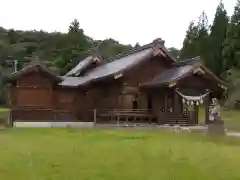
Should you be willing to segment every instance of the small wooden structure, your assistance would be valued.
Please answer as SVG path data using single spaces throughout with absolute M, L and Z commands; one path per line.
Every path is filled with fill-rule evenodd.
M 111 59 L 103 60 L 97 56 L 90 56 L 83 60 L 74 68 L 64 76 L 58 76 L 54 74 L 38 60 L 31 62 L 29 66 L 13 74 L 10 80 L 11 88 L 11 96 L 12 118 L 13 122 L 94 122 L 94 118 L 97 123 L 108 123 L 113 122 L 118 123 L 122 122 L 167 124 L 193 125 L 198 123 L 198 106 L 194 104 L 191 111 L 182 103 L 182 98 L 178 92 L 188 96 L 199 96 L 207 91 L 211 92 L 204 99 L 206 110 L 206 123 L 208 123 L 208 104 L 211 97 L 221 98 L 223 94 L 226 90 L 225 83 L 219 79 L 206 68 L 198 57 L 186 61 L 178 62 L 169 54 L 164 45 L 164 40 L 158 39 L 151 43 L 141 47 L 119 55 Z M 95 108 L 97 114 L 93 114 Z

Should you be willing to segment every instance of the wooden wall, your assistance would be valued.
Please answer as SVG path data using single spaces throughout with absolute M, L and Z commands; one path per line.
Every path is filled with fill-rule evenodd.
M 122 100 L 122 104 L 123 104 L 122 108 L 132 108 L 132 101 L 136 99 L 136 95 L 137 96 L 138 106 L 139 109 L 147 109 L 148 107 L 148 99 L 149 93 L 147 93 L 143 91 L 139 88 L 139 85 L 154 78 L 157 74 L 159 74 L 169 67 L 171 67 L 171 63 L 162 57 L 158 56 L 157 56 L 141 64 L 126 72 L 124 76 L 124 81 L 123 85 L 127 87 L 138 88 L 135 92 L 127 92 L 123 95 Z
M 48 76 L 41 71 L 36 71 L 24 75 L 12 83 L 11 92 L 11 106 L 13 110 L 12 113 L 13 120 L 24 121 L 51 121 L 56 120 L 60 121 L 66 119 L 72 120 L 76 120 L 74 103 L 75 99 L 75 91 L 72 89 L 68 89 L 60 88 L 56 86 L 57 83 Z
M 54 88 L 53 92 L 54 108 L 57 110 L 66 110 L 66 109 L 70 111 L 75 111 L 75 108 L 74 103 L 76 100 L 77 93 L 75 89 L 73 89 L 57 87 L 58 88 Z
M 179 81 L 179 82 L 177 86 L 180 88 L 186 88 L 194 90 L 202 93 L 206 92 L 206 89 L 210 90 L 215 96 L 221 96 L 222 92 L 222 90 L 218 85 L 218 84 L 215 80 L 211 79 L 206 76 L 202 75 L 194 75 L 187 77 Z
M 170 62 L 163 58 L 159 56 L 160 57 L 155 57 L 123 73 L 123 77 L 115 80 L 111 77 L 110 80 L 101 81 L 92 85 L 87 92 L 88 93 L 84 101 L 89 108 L 90 109 L 112 109 L 116 108 L 123 109 L 132 109 L 134 104 L 132 103 L 137 100 L 137 109 L 148 109 L 148 94 L 140 89 L 140 84 L 152 79 L 155 76 L 160 73 L 167 68 L 171 66 Z
M 53 107 L 52 94 L 52 83 L 50 79 L 43 75 L 38 73 L 39 72 L 34 72 L 32 73 L 31 73 L 26 76 L 24 76 L 18 80 L 17 81 L 11 88 L 12 106 L 24 107 L 25 106 L 38 107 L 51 108 Z
M 52 86 L 52 82 L 48 76 L 47 78 L 47 76 L 40 72 L 32 72 L 22 77 L 18 80 L 18 86 L 23 87 L 36 87 L 47 88 L 51 88 Z

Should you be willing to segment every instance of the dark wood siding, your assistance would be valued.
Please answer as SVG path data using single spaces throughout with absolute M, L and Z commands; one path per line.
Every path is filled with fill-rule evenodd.
M 42 87 L 49 88 L 52 86 L 52 82 L 47 76 L 40 72 L 33 72 L 31 73 L 30 73 L 24 76 L 20 79 L 18 81 L 18 86 L 23 87 L 39 87 L 44 88 Z
M 148 104 L 149 98 L 148 94 L 141 92 L 141 88 L 140 90 L 139 85 L 145 82 L 150 80 L 158 74 L 162 72 L 166 69 L 171 66 L 170 62 L 169 62 L 165 59 L 162 57 L 158 56 L 153 58 L 148 61 L 145 62 L 126 72 L 124 76 L 124 81 L 123 88 L 126 89 L 126 87 L 130 87 L 135 88 L 135 91 L 133 91 L 125 93 L 121 96 L 121 100 L 122 108 L 132 108 L 133 101 L 135 100 L 137 95 L 138 108 L 146 109 L 148 108 Z
M 43 88 L 23 88 L 19 87 L 17 91 L 17 106 L 35 106 L 39 107 L 52 108 L 52 104 L 51 89 Z
M 153 58 L 148 61 L 146 61 L 126 72 L 124 76 L 124 83 L 128 85 L 132 85 L 137 86 L 141 83 L 143 83 L 147 81 L 152 79 L 153 77 L 162 72 L 167 68 L 171 66 L 170 65 L 164 58 L 160 57 L 156 57 L 154 58 Z
M 12 83 L 11 92 L 11 106 L 13 111 L 12 114 L 13 121 L 40 121 L 53 120 L 54 118 L 52 111 L 54 109 L 53 96 L 53 88 L 54 82 L 43 73 L 40 71 L 35 71 L 37 72 L 32 72 L 21 77 L 14 83 Z

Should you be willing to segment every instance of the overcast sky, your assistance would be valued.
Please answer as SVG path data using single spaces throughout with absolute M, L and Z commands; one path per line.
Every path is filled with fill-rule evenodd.
M 210 24 L 213 19 L 219 0 L 0 0 L 0 26 L 7 28 L 11 28 L 24 30 L 28 30 L 32 29 L 50 31 L 57 31 L 66 32 L 71 21 L 75 18 L 79 20 L 81 28 L 83 28 L 86 34 L 96 39 L 113 38 L 124 44 L 134 44 L 138 42 L 142 45 L 150 42 L 154 39 L 159 37 L 165 40 L 167 47 L 173 46 L 179 48 L 182 46 L 182 42 L 185 36 L 186 31 L 190 21 L 197 18 L 203 10 L 207 13 Z M 229 15 L 233 14 L 233 10 L 236 0 L 223 0 L 224 3 Z

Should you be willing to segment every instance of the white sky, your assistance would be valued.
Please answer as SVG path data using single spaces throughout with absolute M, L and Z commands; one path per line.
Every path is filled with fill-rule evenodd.
M 74 18 L 78 19 L 80 23 L 80 27 L 84 29 L 85 33 L 95 39 L 113 38 L 124 44 L 134 44 L 138 42 L 142 45 L 150 42 L 154 39 L 159 37 L 165 40 L 167 47 L 173 46 L 179 48 L 180 48 L 190 21 L 197 18 L 204 9 L 207 14 L 210 24 L 213 19 L 219 0 L 0 0 L 0 26 L 7 28 L 11 28 L 25 30 L 30 30 L 32 29 L 50 31 L 57 31 L 66 32 L 70 23 Z M 236 0 L 223 0 L 224 3 L 229 15 L 232 14 Z

